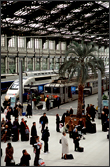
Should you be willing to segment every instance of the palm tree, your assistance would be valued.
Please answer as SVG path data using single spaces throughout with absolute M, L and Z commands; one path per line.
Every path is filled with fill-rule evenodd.
M 78 84 L 78 102 L 77 113 L 77 117 L 82 117 L 82 111 L 83 93 L 84 87 L 86 82 L 89 77 L 89 70 L 90 68 L 94 76 L 94 78 L 97 77 L 97 70 L 99 69 L 103 75 L 105 69 L 104 67 L 104 63 L 102 59 L 97 57 L 94 55 L 94 51 L 98 51 L 97 50 L 95 47 L 91 47 L 91 45 L 92 43 L 86 45 L 83 41 L 79 45 L 78 43 L 73 41 L 74 42 L 71 42 L 69 46 L 67 51 L 66 52 L 66 57 L 64 63 L 60 66 L 59 71 L 60 76 L 65 76 L 65 73 L 68 73 L 69 75 L 68 81 L 72 79 L 75 75 L 76 73 L 76 80 Z M 68 61 L 67 58 L 69 55 L 70 57 L 70 59 Z M 88 59 L 89 61 L 86 60 Z

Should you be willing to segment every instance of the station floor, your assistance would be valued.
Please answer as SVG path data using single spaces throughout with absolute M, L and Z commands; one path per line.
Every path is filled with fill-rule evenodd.
M 51 153 L 46 154 L 45 155 L 43 151 L 44 149 L 44 144 L 42 140 L 41 141 L 43 144 L 40 156 L 44 161 L 47 167 L 48 166 L 109 166 L 109 141 L 107 138 L 107 132 L 102 132 L 101 120 L 97 118 L 97 114 L 95 120 L 97 133 L 91 134 L 87 133 L 85 136 L 85 140 L 81 139 L 80 142 L 80 146 L 84 148 L 84 152 L 80 153 L 81 152 L 76 152 L 74 151 L 74 147 L 73 140 L 69 138 L 69 134 L 66 135 L 68 140 L 69 146 L 69 153 L 74 155 L 72 156 L 75 158 L 71 160 L 67 160 L 61 159 L 62 150 L 62 146 L 59 142 L 60 137 L 61 139 L 62 133 L 60 133 L 56 132 L 56 116 L 55 118 L 56 113 L 59 113 L 61 119 L 61 116 L 68 108 L 69 110 L 71 105 L 74 110 L 74 114 L 76 112 L 77 104 L 77 100 L 76 100 L 69 103 L 64 104 L 60 106 L 60 109 L 56 108 L 52 109 L 48 111 L 45 111 L 47 115 L 49 122 L 48 127 L 50 132 L 49 145 L 49 152 Z M 20 159 L 22 155 L 22 149 L 26 149 L 29 154 L 31 155 L 30 166 L 33 166 L 35 156 L 33 152 L 33 148 L 30 144 L 30 141 L 22 142 L 21 143 L 21 138 L 19 137 L 20 140 L 17 142 L 12 142 L 11 140 L 8 142 L 11 142 L 14 149 L 14 154 L 13 156 L 16 164 L 20 162 Z M 39 121 L 40 116 L 42 115 L 44 111 L 40 110 L 34 110 L 33 112 L 33 116 L 30 118 L 24 117 L 25 120 L 27 120 L 27 123 L 30 129 L 31 129 L 32 124 L 35 120 L 36 124 L 37 130 L 41 140 L 41 130 L 40 126 Z M 94 104 L 96 108 L 97 104 L 97 100 L 98 96 L 97 94 L 87 97 L 85 97 L 85 104 Z M 4 157 L 5 159 L 5 149 L 7 145 L 7 143 L 1 142 L 1 147 L 3 151 L 3 155 L 1 158 L 1 166 L 5 166 Z M 19 123 L 23 117 L 24 116 L 19 116 Z M 3 116 L 4 118 L 4 114 L 1 114 L 1 120 Z M 25 105 L 24 105 L 24 111 L 25 109 Z M 13 118 L 12 116 L 12 120 L 13 122 Z

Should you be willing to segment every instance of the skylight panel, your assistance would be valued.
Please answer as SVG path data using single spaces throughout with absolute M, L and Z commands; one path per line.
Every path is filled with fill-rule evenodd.
M 95 2 L 101 5 L 106 8 L 109 8 L 109 2 L 97 1 Z
M 81 12 L 81 9 L 76 9 L 74 10 L 70 11 L 74 13 Z
M 30 27 L 35 27 L 36 28 L 41 26 L 43 24 L 41 23 L 37 24 L 29 24 Z
M 93 15 L 93 13 L 89 13 L 85 15 L 85 18 L 89 17 Z

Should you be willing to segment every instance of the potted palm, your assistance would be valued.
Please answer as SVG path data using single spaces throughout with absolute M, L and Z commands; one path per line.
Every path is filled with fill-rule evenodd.
M 68 80 L 72 79 L 76 74 L 76 80 L 78 84 L 78 101 L 77 114 L 77 118 L 83 117 L 82 116 L 82 110 L 83 96 L 83 92 L 85 84 L 87 80 L 88 78 L 89 80 L 89 68 L 92 72 L 95 79 L 97 76 L 97 72 L 98 68 L 100 70 L 102 74 L 104 74 L 105 68 L 104 69 L 104 64 L 103 60 L 95 55 L 95 52 L 98 50 L 94 47 L 90 47 L 94 45 L 91 43 L 86 45 L 82 40 L 81 44 L 78 43 L 73 41 L 73 42 L 69 43 L 71 44 L 69 45 L 65 55 L 65 59 L 64 63 L 60 66 L 59 70 L 59 74 L 61 77 L 66 75 L 64 74 L 67 73 L 68 73 Z M 71 58 L 67 59 L 68 55 Z

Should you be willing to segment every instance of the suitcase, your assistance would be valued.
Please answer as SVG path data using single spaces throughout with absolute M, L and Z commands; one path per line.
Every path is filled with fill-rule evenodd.
M 17 140 L 19 139 L 14 136 L 12 139 L 13 142 L 19 141 Z
M 96 125 L 97 124 L 93 123 L 91 129 L 91 133 L 96 133 Z
M 79 147 L 78 150 L 80 152 L 84 152 L 84 148 L 83 147 Z
M 73 155 L 72 154 L 68 154 L 66 155 L 67 159 L 74 159 Z M 64 154 L 64 158 L 65 160 L 65 156 Z
M 105 121 L 102 126 L 102 131 L 106 132 L 107 130 L 107 126 Z
M 42 158 L 39 158 L 38 162 L 39 166 L 46 166 L 45 163 Z

